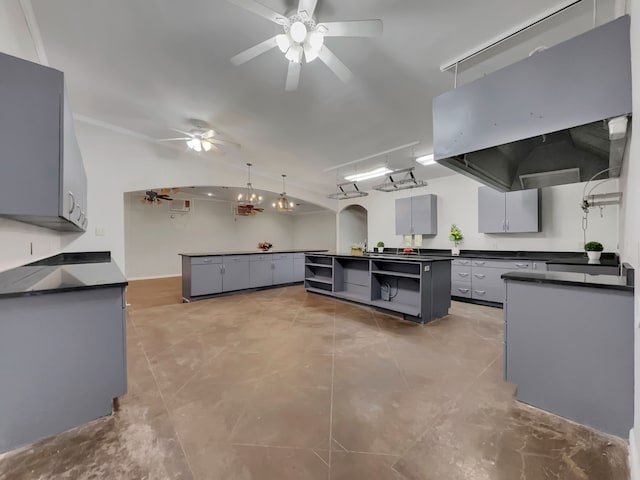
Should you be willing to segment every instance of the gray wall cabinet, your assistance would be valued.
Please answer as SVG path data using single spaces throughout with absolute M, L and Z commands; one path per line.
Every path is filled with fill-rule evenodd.
M 0 70 L 2 74 L 0 85 L 0 175 L 0 215 L 36 225 L 63 231 L 83 231 L 87 224 L 86 191 L 86 177 L 75 133 L 71 111 L 64 86 L 64 75 L 60 71 L 0 53 Z
M 415 196 L 396 199 L 395 207 L 396 219 L 396 235 L 437 235 L 437 196 L 432 194 L 427 195 Z
M 123 287 L 106 288 L 7 298 L 0 299 L 0 383 L 2 387 L 0 402 L 0 453 L 28 444 L 112 413 L 112 400 L 127 392 L 126 340 L 126 304 Z
M 517 398 L 521 401 L 608 433 L 626 438 L 633 423 L 634 376 L 633 293 L 596 288 L 522 282 L 506 279 L 507 302 L 505 308 L 505 379 L 517 385 Z
M 540 216 L 540 199 L 539 190 L 526 190 L 506 193 L 497 191 L 489 187 L 478 187 L 478 218 L 479 232 L 484 233 L 532 233 L 541 231 Z

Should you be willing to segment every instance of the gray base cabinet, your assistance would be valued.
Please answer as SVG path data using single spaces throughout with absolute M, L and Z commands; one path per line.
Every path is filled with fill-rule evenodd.
M 451 296 L 495 303 L 504 303 L 505 295 L 505 289 L 504 282 L 501 277 L 504 273 L 521 270 L 531 270 L 535 262 L 527 261 L 497 260 L 490 260 L 474 258 L 465 258 L 463 259 L 453 259 L 452 264 L 452 273 Z
M 112 400 L 127 392 L 126 357 L 126 332 L 124 287 L 115 287 L 9 298 L 0 300 L 0 405 L 0 453 L 28 444 L 112 413 Z
M 304 254 L 296 253 L 255 253 L 257 254 L 196 256 L 182 255 L 182 291 L 183 301 L 190 301 L 224 293 L 289 284 L 303 281 L 305 273 L 304 268 Z
M 507 381 L 517 384 L 517 398 L 521 401 L 580 423 L 623 438 L 628 438 L 629 429 L 633 426 L 634 372 L 634 316 L 633 293 L 596 288 L 525 282 L 506 280 L 507 302 L 505 308 L 505 374 Z

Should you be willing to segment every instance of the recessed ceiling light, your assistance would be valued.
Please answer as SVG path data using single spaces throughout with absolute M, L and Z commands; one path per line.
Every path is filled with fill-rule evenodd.
M 420 163 L 422 165 L 426 166 L 436 164 L 436 162 L 434 158 L 434 153 L 426 155 L 416 158 L 416 162 Z
M 348 181 L 353 182 L 363 181 L 383 176 L 393 172 L 392 170 L 386 167 L 382 167 L 369 171 L 343 177 Z
M 212 195 L 214 194 L 209 192 L 206 194 L 210 197 L 214 196 Z

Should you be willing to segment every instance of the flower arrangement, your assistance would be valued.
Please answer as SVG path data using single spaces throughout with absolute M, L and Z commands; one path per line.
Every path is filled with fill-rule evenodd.
M 263 251 L 269 251 L 272 247 L 273 246 L 272 243 L 266 241 L 264 242 L 260 242 L 257 247 Z
M 451 227 L 449 239 L 454 242 L 457 247 L 458 243 L 462 241 L 464 237 L 461 231 L 457 226 L 456 224 L 452 224 Z

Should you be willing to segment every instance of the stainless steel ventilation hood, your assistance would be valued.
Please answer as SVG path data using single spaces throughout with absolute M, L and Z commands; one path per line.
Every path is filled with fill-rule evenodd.
M 620 169 L 627 139 L 628 123 L 632 109 L 629 16 L 624 16 L 468 84 L 436 97 L 433 103 L 434 139 L 434 154 L 437 162 L 501 191 L 510 191 L 586 181 L 601 170 L 612 169 L 598 178 L 616 177 L 620 175 Z

